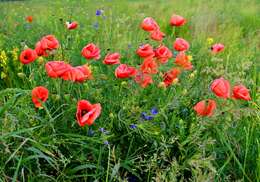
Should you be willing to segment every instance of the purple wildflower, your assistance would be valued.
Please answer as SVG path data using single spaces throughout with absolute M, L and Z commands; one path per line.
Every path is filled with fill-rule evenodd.
M 104 141 L 104 145 L 109 145 L 109 142 L 108 141 Z
M 151 114 L 154 115 L 158 114 L 158 109 L 154 107 L 151 109 Z
M 96 16 L 100 16 L 102 14 L 102 10 L 98 10 L 100 9 L 96 10 Z
M 148 114 L 146 112 L 142 112 L 141 115 L 141 117 L 145 120 L 152 120 L 153 118 L 153 116 L 146 115 Z
M 137 125 L 135 124 L 130 124 L 130 128 L 132 129 L 136 129 L 137 127 Z

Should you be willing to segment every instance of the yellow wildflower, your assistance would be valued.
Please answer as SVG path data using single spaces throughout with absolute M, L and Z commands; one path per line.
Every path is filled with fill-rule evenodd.
M 16 53 L 20 50 L 17 48 L 15 48 L 11 51 L 12 55 L 14 61 L 18 60 L 18 54 Z
M 6 68 L 7 62 L 7 56 L 4 50 L 2 50 L 0 56 L 0 66 L 4 68 L 5 66 Z
M 210 37 L 208 39 L 207 37 L 207 42 L 210 46 L 214 41 L 214 39 Z

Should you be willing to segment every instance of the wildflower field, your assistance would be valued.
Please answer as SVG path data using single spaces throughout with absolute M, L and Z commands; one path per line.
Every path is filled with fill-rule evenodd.
M 6 182 L 13 181 L 92 181 L 158 182 L 191 181 L 244 181 L 253 182 L 260 181 L 260 59 L 260 0 L 221 0 L 217 1 L 205 0 L 121 0 L 28 0 L 26 1 L 0 1 L 0 132 L 0 181 Z

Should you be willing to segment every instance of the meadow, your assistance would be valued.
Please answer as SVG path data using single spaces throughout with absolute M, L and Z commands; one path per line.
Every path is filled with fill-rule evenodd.
M 133 182 L 154 181 L 158 182 L 167 181 L 244 181 L 255 182 L 260 180 L 260 43 L 260 0 L 187 0 L 183 1 L 171 0 L 44 0 L 29 0 L 27 1 L 0 1 L 0 124 L 1 128 L 0 143 L 0 181 L 7 181 L 126 181 Z M 161 39 L 156 41 L 151 38 L 153 32 L 145 31 L 144 22 L 145 17 L 152 17 L 157 23 L 155 37 Z M 127 68 L 119 67 L 118 62 L 108 66 L 103 60 L 114 61 L 105 56 L 112 53 L 120 53 L 120 65 L 127 64 Z M 48 99 L 33 98 L 35 93 L 31 91 L 40 85 L 48 90 Z M 178 14 L 185 18 L 185 23 L 181 26 L 171 26 L 169 22 L 173 14 Z M 232 95 L 232 89 L 237 85 L 244 85 L 243 94 L 247 94 L 247 98 Z M 177 51 L 176 38 L 184 38 L 190 46 L 185 45 L 185 51 Z M 155 51 L 163 45 L 169 48 L 166 60 L 159 59 L 160 53 Z M 53 61 L 64 61 L 58 63 L 70 73 L 57 73 L 53 68 Z M 53 35 L 56 41 L 51 41 L 52 49 L 44 50 L 46 35 Z M 30 56 L 35 55 L 35 59 L 24 65 L 23 59 L 27 60 L 28 56 L 20 56 L 30 47 Z M 146 44 L 152 46 L 152 56 L 145 58 L 143 49 Z M 83 48 L 92 42 L 98 49 L 92 45 L 90 52 L 95 51 L 95 56 L 88 58 L 89 50 L 85 52 Z M 212 46 L 218 42 L 225 46 L 223 50 L 214 52 Z M 176 64 L 176 58 L 181 52 L 185 54 L 183 62 Z M 220 89 L 212 88 L 216 80 L 222 84 Z M 74 21 L 78 23 L 77 27 L 69 29 L 68 24 Z M 144 63 L 147 59 L 149 63 L 148 69 Z M 196 104 L 206 99 L 202 106 Z M 125 69 L 129 74 L 125 76 Z

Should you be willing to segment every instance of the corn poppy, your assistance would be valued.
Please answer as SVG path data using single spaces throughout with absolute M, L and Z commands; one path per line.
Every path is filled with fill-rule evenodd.
M 78 24 L 76 21 L 72 21 L 74 22 L 66 22 L 66 26 L 68 30 L 72 30 L 77 28 Z
M 95 104 L 91 104 L 89 101 L 85 100 L 79 100 L 77 104 L 77 109 L 76 116 L 78 124 L 82 127 L 86 125 L 90 126 L 91 125 L 93 124 L 96 119 L 100 116 L 101 112 L 101 107 L 100 103 Z
M 233 98 L 238 99 L 245 100 L 249 101 L 247 100 L 251 100 L 250 93 L 249 95 L 249 90 L 243 85 L 236 85 L 235 87 L 234 85 L 233 92 Z
M 141 24 L 141 28 L 146 31 L 148 31 L 148 32 L 157 30 L 159 27 L 155 20 L 153 18 L 149 17 L 145 18 Z
M 38 108 L 42 107 L 42 103 L 46 102 L 46 101 L 48 98 L 48 89 L 42 86 L 37 86 L 39 87 L 35 87 L 32 91 L 32 101 L 34 104 L 36 108 Z
M 151 32 L 150 34 L 150 38 L 156 41 L 162 41 L 165 36 L 165 34 L 158 29 L 156 30 Z
M 192 108 L 196 111 L 197 115 L 202 116 L 211 116 L 213 115 L 216 108 L 216 106 L 217 106 L 215 101 L 211 99 L 207 99 L 209 100 L 203 100 L 197 103 L 197 104 Z
M 106 55 L 104 60 L 103 63 L 109 65 L 120 64 L 120 54 L 118 53 L 111 53 L 113 54 L 108 54 Z
M 212 83 L 210 87 L 214 94 L 219 97 L 222 98 L 229 98 L 230 96 L 230 85 L 229 81 L 224 79 L 225 78 L 220 77 L 222 78 L 216 79 L 212 82 Z
M 23 50 L 20 55 L 20 62 L 24 64 L 28 64 L 35 61 L 37 58 L 38 57 L 36 51 L 29 48 L 24 50 Z
M 83 57 L 85 57 L 87 59 L 93 59 L 98 60 L 100 57 L 100 50 L 95 44 L 91 43 L 87 45 L 83 48 L 81 53 Z
M 189 57 L 184 53 L 186 52 L 182 51 L 178 53 L 175 59 L 175 64 L 182 67 L 183 69 L 187 70 L 191 70 L 193 68 L 192 64 L 189 60 Z
M 28 23 L 32 23 L 33 19 L 33 17 L 32 16 L 28 16 L 27 15 L 26 20 Z
M 176 51 L 187 51 L 189 48 L 190 47 L 188 42 L 185 40 L 181 38 L 176 38 L 175 42 L 174 42 L 173 46 Z
M 125 64 L 121 64 L 116 68 L 115 72 L 115 76 L 118 78 L 127 78 L 135 76 L 137 72 L 135 68 L 127 65 Z
M 185 24 L 186 22 L 186 21 L 183 17 L 179 15 L 173 14 L 171 17 L 170 21 L 170 25 L 173 26 L 181 26 Z
M 85 81 L 86 80 L 91 78 L 91 73 L 92 75 L 90 68 L 86 65 L 82 66 L 73 67 L 68 70 L 61 75 L 61 77 L 65 80 L 69 80 L 73 82 L 80 82 L 80 83 Z
M 149 57 L 153 57 L 154 55 L 153 47 L 149 44 L 146 44 L 141 46 L 137 49 L 136 53 L 141 57 L 144 58 Z
M 158 73 L 158 66 L 156 62 L 152 57 L 147 57 L 149 58 L 145 58 L 141 66 L 140 67 L 141 72 L 144 73 L 150 74 L 154 74 Z
M 172 53 L 166 46 L 162 45 L 161 45 L 157 48 L 156 48 L 154 52 L 155 52 L 155 56 L 158 61 L 163 64 L 167 62 L 169 58 L 170 59 L 172 57 Z
M 137 83 L 142 87 L 144 88 L 153 83 L 152 76 L 148 74 L 145 74 L 141 72 L 138 72 L 135 77 L 135 79 L 134 79 L 136 83 Z
M 59 47 L 59 43 L 55 36 L 51 35 L 46 35 L 48 36 L 44 36 L 40 41 L 36 43 L 35 50 L 37 52 L 38 56 L 48 56 L 48 53 L 52 51 L 57 49 Z
M 178 68 L 172 68 L 170 71 L 166 72 L 163 76 L 163 82 L 166 87 L 170 86 L 177 78 L 178 76 L 181 72 Z
M 222 52 L 224 49 L 224 45 L 220 43 L 219 43 L 212 45 L 211 49 L 212 53 L 216 54 L 217 53 Z
M 72 67 L 71 65 L 66 63 L 63 61 L 50 61 L 45 64 L 45 69 L 49 77 L 54 78 L 61 77 L 65 72 L 69 71 Z

